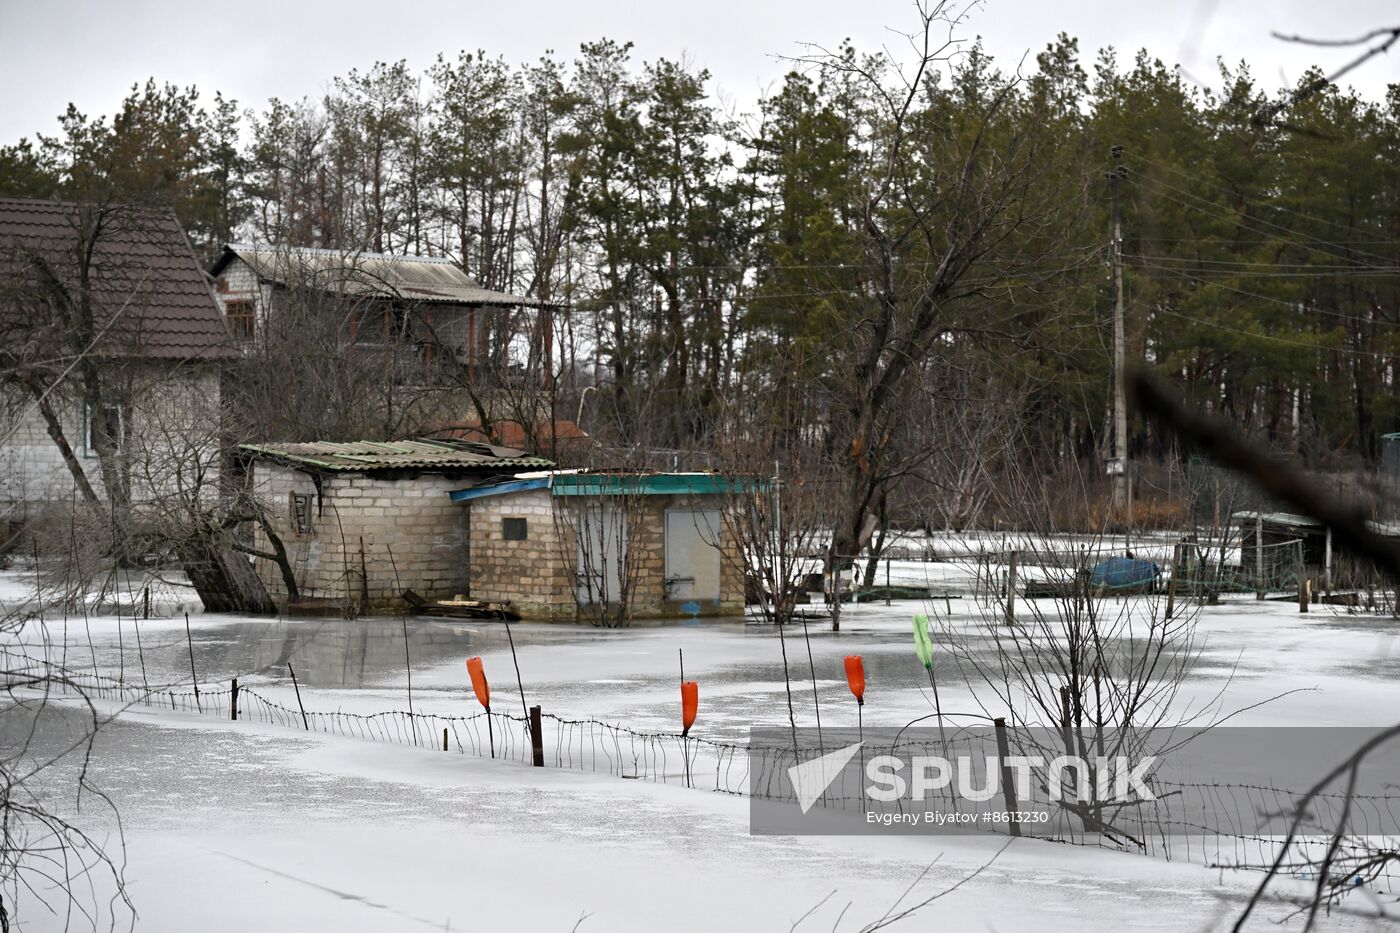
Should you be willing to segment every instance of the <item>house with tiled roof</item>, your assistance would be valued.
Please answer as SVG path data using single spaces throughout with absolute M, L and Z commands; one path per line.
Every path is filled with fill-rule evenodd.
M 207 279 L 172 211 L 158 209 L 0 198 L 0 431 L 0 517 L 21 520 L 35 503 L 108 498 L 132 503 L 216 492 L 219 459 L 220 383 L 225 367 L 239 356 Z

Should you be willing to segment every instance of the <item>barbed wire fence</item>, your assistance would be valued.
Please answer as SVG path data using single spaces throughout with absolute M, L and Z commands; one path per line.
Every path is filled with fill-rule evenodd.
M 1275 861 L 1286 834 L 1258 829 L 1279 816 L 1298 813 L 1306 801 L 1315 827 L 1345 825 L 1349 829 L 1332 860 L 1333 870 L 1353 871 L 1368 883 L 1397 881 L 1393 861 L 1373 859 L 1380 840 L 1393 841 L 1393 828 L 1400 825 L 1400 796 L 1312 795 L 1283 788 L 1246 784 L 1165 782 L 1148 779 L 1156 798 L 1114 813 L 1110 827 L 1097 825 L 1071 806 L 1061 806 L 1042 784 L 1020 806 L 1049 812 L 1049 819 L 1025 833 L 1052 842 L 1107 848 L 1223 869 L 1264 871 Z M 493 710 L 458 716 L 396 710 L 369 713 L 293 708 L 246 686 L 146 686 L 90 671 L 63 668 L 41 658 L 0 648 L 7 686 L 29 682 L 39 673 L 62 673 L 60 690 L 91 699 L 276 726 L 290 730 L 429 749 L 531 765 L 533 753 L 529 719 Z M 649 732 L 599 720 L 543 714 L 545 766 L 667 784 L 782 803 L 798 802 L 787 769 L 832 749 L 831 744 L 757 746 L 677 733 Z M 925 741 L 905 740 L 869 753 L 930 754 L 936 752 L 979 760 L 989 752 L 986 733 L 954 736 L 951 749 Z M 1315 834 L 1295 836 L 1282 864 L 1303 879 L 1321 863 L 1330 835 L 1320 828 Z M 860 774 L 843 771 L 820 798 L 822 808 L 859 812 L 870 806 Z M 919 805 L 926 809 L 957 813 L 958 801 L 946 786 Z

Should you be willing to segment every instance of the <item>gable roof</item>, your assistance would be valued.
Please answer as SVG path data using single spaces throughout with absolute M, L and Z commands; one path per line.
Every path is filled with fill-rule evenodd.
M 476 305 L 538 307 L 541 303 L 524 297 L 483 288 L 450 259 L 297 247 L 276 247 L 265 245 L 228 244 L 210 272 L 217 277 L 236 258 L 248 264 L 261 279 L 283 286 L 311 286 L 355 296 L 398 298 L 406 301 Z
M 51 278 L 70 291 L 80 287 L 79 246 L 87 240 L 94 245 L 88 280 L 98 330 L 103 334 L 95 352 L 105 356 L 153 358 L 171 360 L 230 360 L 239 357 L 206 277 L 194 256 L 173 211 L 142 208 L 86 205 L 57 201 L 0 198 L 0 271 L 9 286 L 27 289 L 26 279 L 37 284 Z M 86 232 L 100 225 L 96 235 Z
M 358 441 L 352 442 L 314 442 L 240 445 L 240 449 L 256 457 L 270 459 L 298 467 L 334 472 L 366 472 L 396 470 L 408 470 L 416 472 L 475 472 L 508 469 L 540 469 L 552 466 L 552 461 L 528 455 L 523 451 L 463 441 L 403 440 L 387 442 Z

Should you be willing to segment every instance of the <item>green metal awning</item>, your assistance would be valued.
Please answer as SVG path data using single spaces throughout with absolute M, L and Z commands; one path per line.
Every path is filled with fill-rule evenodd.
M 453 501 L 464 502 L 476 499 L 511 494 L 538 489 L 549 489 L 552 495 L 571 497 L 638 495 L 728 495 L 766 491 L 770 485 L 766 479 L 705 473 L 615 473 L 552 472 L 548 473 L 523 473 L 510 480 L 453 491 L 450 495 Z
M 657 495 L 718 495 L 760 491 L 768 486 L 765 481 L 749 477 L 740 477 L 706 473 L 668 473 L 631 475 L 623 474 L 579 474 L 555 474 L 552 484 L 552 494 L 556 496 Z

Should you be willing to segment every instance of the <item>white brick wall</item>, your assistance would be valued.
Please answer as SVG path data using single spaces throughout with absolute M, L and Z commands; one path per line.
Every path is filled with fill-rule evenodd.
M 221 311 L 226 314 L 228 303 L 238 301 L 254 301 L 255 325 L 254 332 L 255 336 L 262 333 L 267 325 L 267 316 L 272 302 L 273 286 L 260 282 L 255 272 L 242 259 L 234 258 L 220 275 L 215 288 L 215 298 Z
M 206 495 L 217 495 L 219 451 L 220 373 L 215 366 L 128 362 L 116 365 L 104 378 L 106 386 L 121 397 L 126 438 L 124 449 L 132 481 L 132 498 L 137 503 L 166 497 L 201 480 Z M 0 513 L 13 518 L 22 517 L 33 506 L 55 501 L 69 501 L 75 494 L 75 483 L 31 397 L 14 394 L 5 397 L 0 425 Z M 60 416 L 64 437 L 77 455 L 89 484 L 101 495 L 103 486 L 100 464 L 95 454 L 87 450 L 83 405 L 56 392 L 49 399 Z
M 321 499 L 313 498 L 313 531 L 309 536 L 292 533 L 288 493 L 316 495 L 316 487 L 308 473 L 267 462 L 257 462 L 254 469 L 254 492 L 265 504 L 286 547 L 303 595 L 351 600 L 359 605 L 367 589 L 371 606 L 397 605 L 403 589 L 413 589 L 426 598 L 447 598 L 467 590 L 466 532 L 467 510 L 451 501 L 449 492 L 471 485 L 472 480 L 425 474 L 394 479 L 378 479 L 371 475 L 329 476 L 321 484 Z M 275 596 L 286 596 L 280 573 L 272 561 L 257 560 L 258 572 Z M 258 549 L 266 549 L 267 542 L 259 531 Z M 360 554 L 361 539 L 364 550 L 363 571 Z

